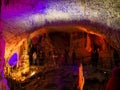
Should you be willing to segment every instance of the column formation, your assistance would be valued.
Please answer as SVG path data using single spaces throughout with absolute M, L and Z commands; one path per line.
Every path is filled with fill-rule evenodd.
M 79 66 L 79 72 L 78 79 L 79 77 L 78 81 L 79 79 L 78 84 L 78 90 L 83 90 L 83 88 L 85 81 L 83 74 L 83 67 L 81 63 Z
M 22 64 L 22 74 L 25 74 L 29 72 L 29 57 L 27 51 L 28 50 L 24 50 L 23 52 L 21 66 Z

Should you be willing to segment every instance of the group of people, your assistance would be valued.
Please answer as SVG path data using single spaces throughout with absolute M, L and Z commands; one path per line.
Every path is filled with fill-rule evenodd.
M 97 67 L 98 66 L 99 54 L 98 49 L 94 49 L 91 53 L 91 58 L 92 66 Z
M 43 65 L 44 64 L 45 54 L 43 51 L 41 51 L 38 53 L 34 52 L 32 56 L 32 64 L 35 65 Z
M 44 63 L 45 55 L 44 49 L 41 47 L 40 42 L 36 44 L 32 44 L 31 42 L 29 49 L 29 54 L 28 52 L 29 56 L 29 59 L 30 65 L 42 65 Z
M 63 54 L 61 54 L 60 60 L 62 65 L 68 65 L 72 64 L 73 66 L 76 65 L 76 53 L 74 49 L 71 53 L 71 57 L 70 59 L 70 54 L 69 56 L 70 52 L 69 51 L 65 49 Z M 71 64 L 70 62 L 71 60 Z
M 41 50 L 38 52 L 38 51 L 34 45 L 33 48 L 32 46 L 29 54 L 30 64 L 31 65 L 43 65 L 46 60 L 44 59 L 48 59 L 48 60 L 53 62 L 53 64 L 57 64 L 58 63 L 62 65 L 69 65 L 70 64 L 70 60 L 72 61 L 72 65 L 76 65 L 76 54 L 75 50 L 73 50 L 71 55 L 72 55 L 70 59 L 69 53 L 69 51 L 65 49 L 64 52 L 65 53 L 59 53 L 55 50 L 51 51 L 47 52 L 49 51 L 46 52 Z

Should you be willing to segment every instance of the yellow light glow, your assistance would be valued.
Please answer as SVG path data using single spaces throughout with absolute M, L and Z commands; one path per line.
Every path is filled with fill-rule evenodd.
M 37 72 L 34 71 L 29 75 L 32 76 Z
M 83 73 L 83 69 L 82 64 L 80 64 L 79 69 L 79 77 L 78 86 L 78 90 L 83 90 L 84 82 L 85 84 Z

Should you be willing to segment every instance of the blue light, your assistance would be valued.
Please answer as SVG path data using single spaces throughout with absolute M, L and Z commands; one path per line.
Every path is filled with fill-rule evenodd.
M 18 59 L 18 54 L 16 53 L 14 53 L 10 58 L 8 62 L 10 66 L 14 67 L 17 63 Z

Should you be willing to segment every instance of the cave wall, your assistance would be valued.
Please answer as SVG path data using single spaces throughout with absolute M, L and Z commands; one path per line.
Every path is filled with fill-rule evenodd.
M 3 25 L 2 29 L 5 37 L 6 43 L 6 47 L 5 51 L 8 53 L 5 56 L 5 57 L 10 55 L 12 49 L 12 52 L 16 52 L 15 51 L 19 52 L 19 46 L 22 45 L 23 41 L 28 37 L 31 32 L 36 30 L 39 28 L 49 25 L 63 24 L 68 23 L 77 23 L 77 26 L 79 23 L 79 27 L 77 28 L 83 27 L 87 32 L 92 33 L 99 34 L 103 36 L 107 42 L 109 44 L 114 48 L 120 51 L 120 25 L 120 0 L 43 0 L 16 0 L 0 0 L 1 1 L 2 1 L 1 19 L 0 21 Z M 4 2 L 4 1 L 9 1 L 5 3 Z M 1 2 L 0 4 L 1 6 Z
M 25 29 L 29 30 L 30 29 L 34 27 L 38 27 L 47 23 L 47 22 L 50 23 L 52 22 L 61 20 L 66 21 L 72 21 L 76 20 L 79 21 L 85 19 L 95 22 L 98 22 L 114 28 L 119 29 L 120 21 L 119 23 L 120 18 L 120 14 L 119 9 L 120 1 L 118 0 L 114 1 L 114 0 L 78 0 L 72 0 L 66 1 L 68 0 L 63 1 L 53 0 L 44 0 L 46 1 L 38 0 L 34 0 L 36 1 L 30 0 L 24 1 L 20 0 L 18 1 L 14 0 L 12 1 L 17 1 L 13 3 L 15 4 L 13 6 L 11 0 L 9 4 L 6 8 L 2 8 L 2 16 L 3 20 L 10 19 L 14 21 L 13 23 L 17 26 L 13 26 L 15 27 L 23 25 Z M 31 5 L 32 4 L 35 6 L 31 7 Z M 9 12 L 7 11 L 8 9 L 9 11 Z M 15 22 L 18 21 L 17 23 Z M 4 5 L 2 6 L 4 7 Z M 7 16 L 6 14 L 7 12 Z
M 111 46 L 120 51 L 120 30 L 119 26 L 120 24 L 120 15 L 119 8 L 120 2 L 119 0 L 113 1 L 115 0 L 105 0 L 107 1 L 101 0 L 100 1 L 94 0 L 73 0 L 75 1 L 71 0 L 67 1 L 68 0 L 63 1 L 51 0 L 53 1 L 45 0 L 46 1 L 38 0 L 29 0 L 25 1 L 19 0 L 20 1 L 14 0 L 8 0 L 9 2 L 6 6 L 4 3 L 5 0 L 3 0 L 2 5 L 1 17 L 1 21 L 3 25 L 2 29 L 6 40 L 6 48 L 7 54 L 4 55 L 7 56 L 12 53 L 10 52 L 11 50 L 14 52 L 15 52 L 19 45 L 24 39 L 28 37 L 31 32 L 45 26 L 61 24 L 70 23 L 75 23 L 79 26 L 85 28 L 87 32 L 92 33 L 101 34 Z
M 79 35 L 78 33 L 76 34 L 72 34 L 71 43 L 70 47 L 71 45 L 70 51 L 73 52 L 71 51 L 75 50 L 77 58 L 77 62 L 81 62 L 85 64 L 90 64 L 91 62 L 91 52 L 95 49 L 93 48 L 97 48 L 98 50 L 99 55 L 98 66 L 102 67 L 101 68 L 105 67 L 103 68 L 109 68 L 109 69 L 113 67 L 115 65 L 114 60 L 113 54 L 114 52 L 114 48 L 111 47 L 106 41 L 103 37 L 95 35 L 96 34 L 91 34 L 83 32 Z M 70 56 L 72 55 L 71 53 Z
M 19 0 L 20 1 L 14 0 L 8 0 L 9 2 L 6 6 L 4 3 L 5 0 L 3 0 L 2 4 L 1 21 L 3 24 L 3 29 L 2 27 L 5 36 L 6 42 L 6 47 L 7 45 L 6 51 L 8 51 L 8 49 L 14 50 L 14 46 L 18 45 L 19 42 L 25 38 L 33 31 L 38 29 L 39 28 L 49 25 L 71 23 L 77 23 L 77 25 L 84 27 L 89 32 L 95 32 L 95 33 L 103 35 L 108 43 L 113 47 L 119 50 L 120 50 L 120 31 L 119 33 L 120 27 L 120 14 L 119 10 L 120 2 L 119 0 L 114 1 L 114 0 L 69 0 L 59 1 L 61 0 L 44 0 L 46 1 L 38 0 L 25 0 L 27 1 Z

